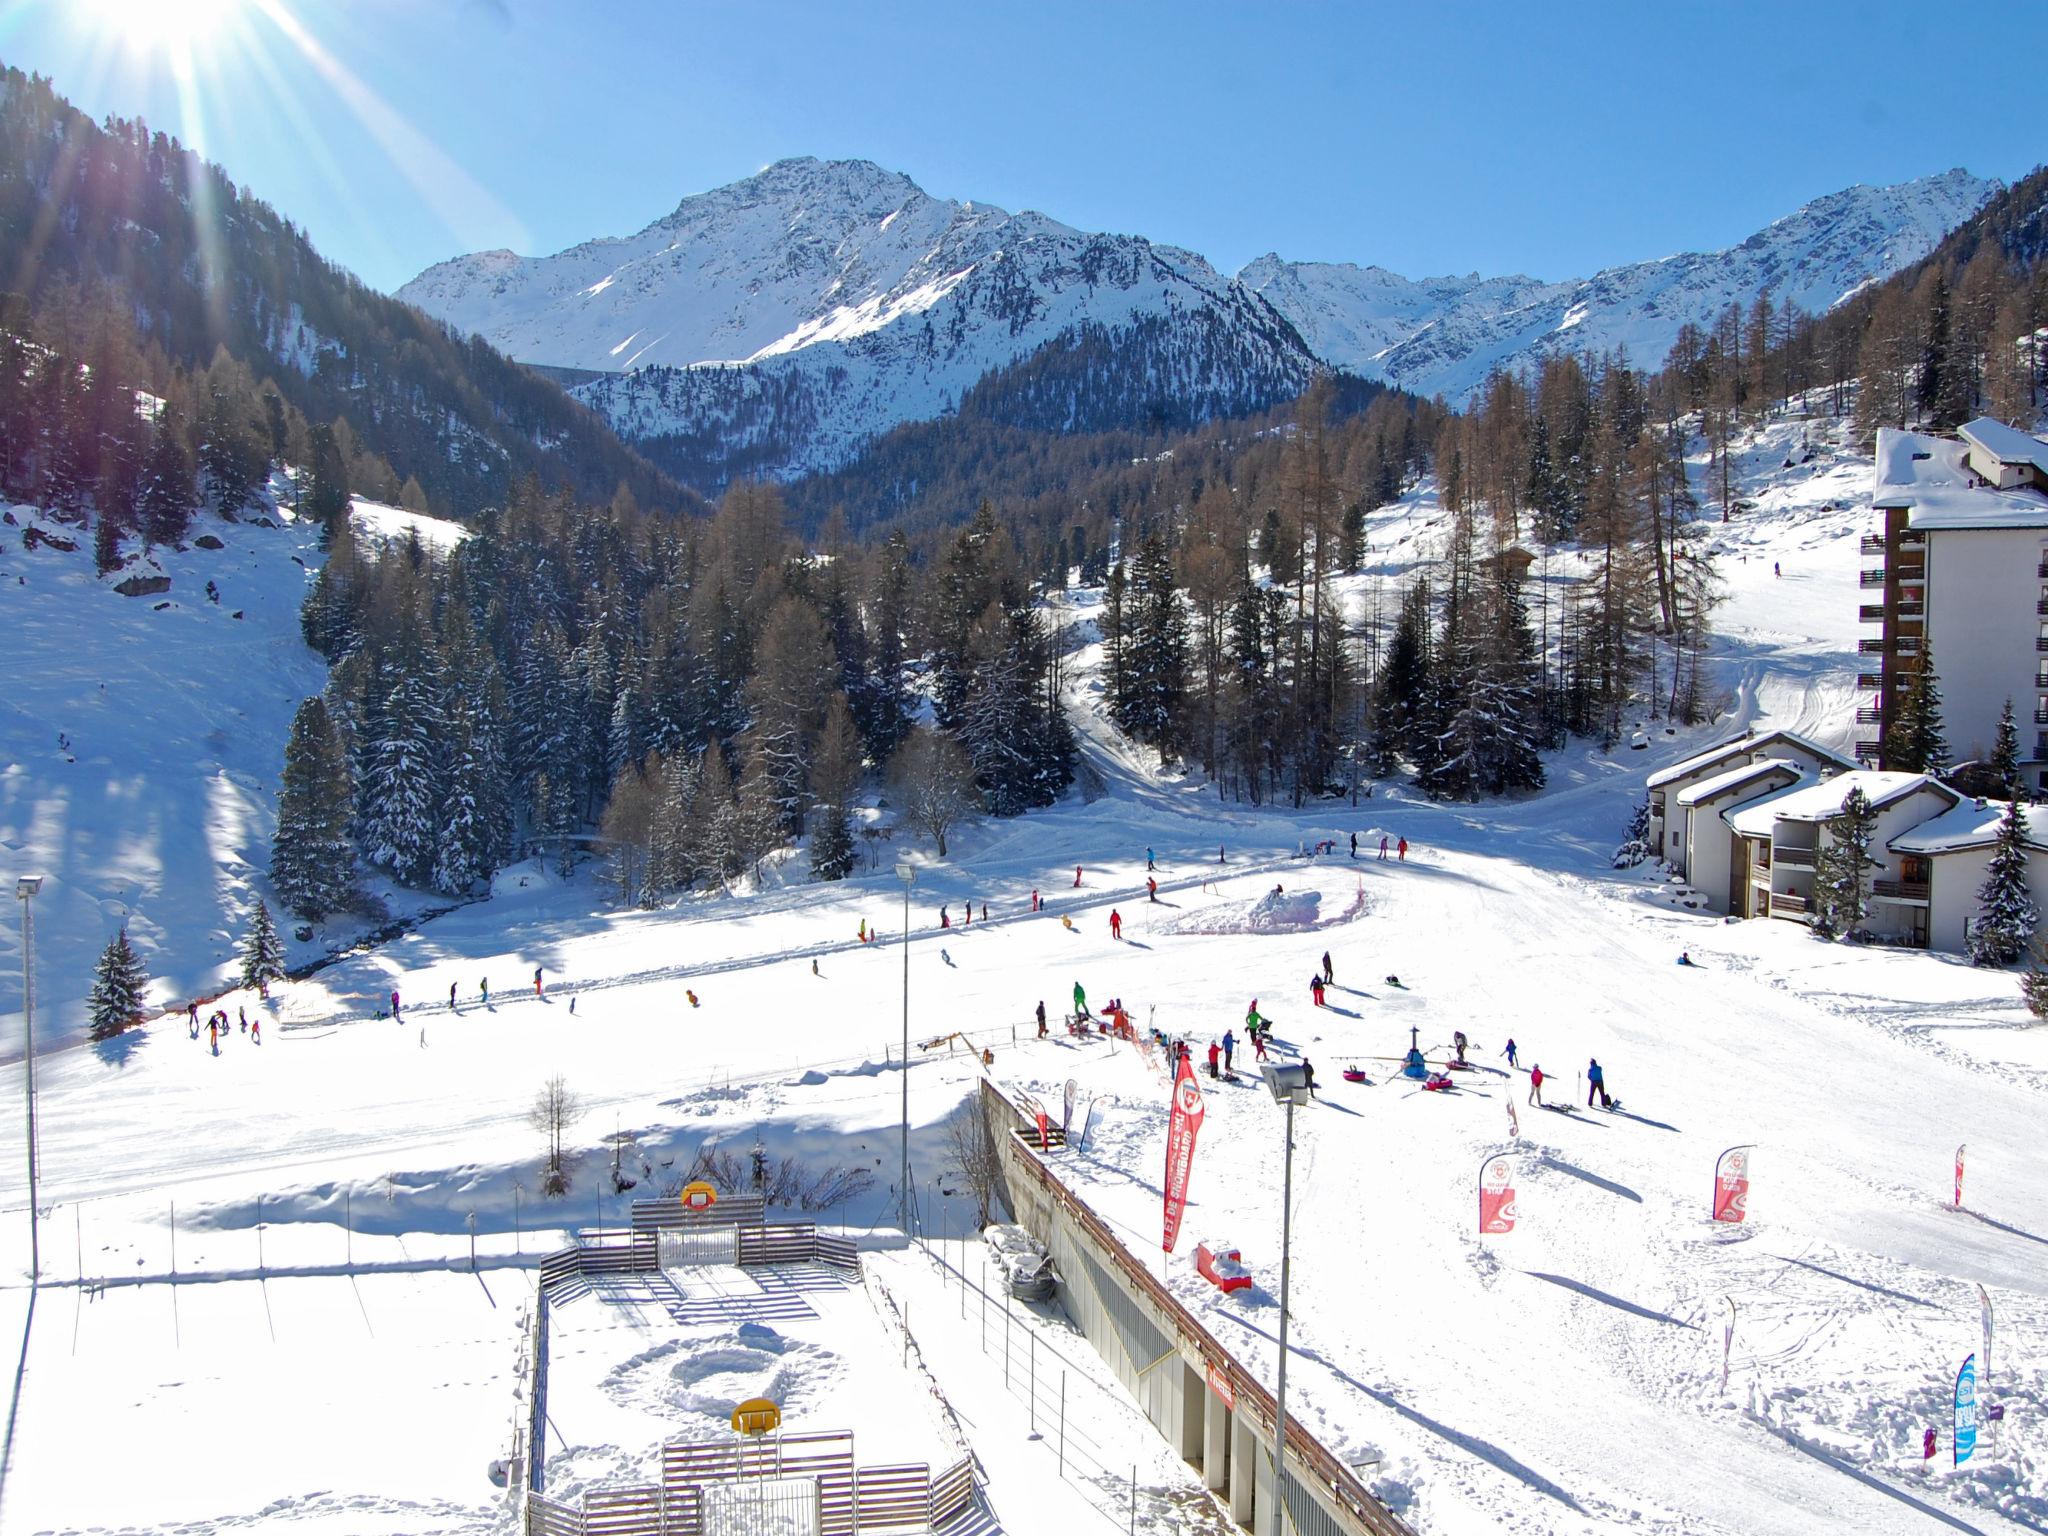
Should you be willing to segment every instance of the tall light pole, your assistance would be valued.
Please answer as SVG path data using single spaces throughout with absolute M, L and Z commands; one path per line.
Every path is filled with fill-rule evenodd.
M 38 1171 L 33 1024 L 34 996 L 32 898 L 38 893 L 43 882 L 41 876 L 23 875 L 17 879 L 16 894 L 22 905 L 23 943 L 24 1062 L 27 1106 L 27 1135 L 29 1210 L 31 1226 L 31 1288 L 39 1282 Z
M 908 1152 L 909 974 L 910 901 L 916 871 L 908 862 L 898 862 L 894 869 L 904 887 L 903 973 L 903 1003 L 901 1159 L 899 1190 L 900 1221 L 907 1240 L 910 1235 L 910 1164 Z
M 1283 1213 L 1281 1251 L 1280 1310 L 1278 1337 L 1279 1353 L 1276 1392 L 1274 1471 L 1277 1509 L 1272 1531 L 1278 1536 L 1285 1530 L 1286 1490 L 1285 1448 L 1288 1315 L 1291 1226 L 1291 1175 L 1293 1144 L 1293 1116 L 1296 1105 L 1306 1102 L 1308 1095 L 1306 1067 L 1300 1063 L 1283 1065 L 1268 1061 L 1262 1065 L 1262 1074 L 1272 1096 L 1284 1106 Z

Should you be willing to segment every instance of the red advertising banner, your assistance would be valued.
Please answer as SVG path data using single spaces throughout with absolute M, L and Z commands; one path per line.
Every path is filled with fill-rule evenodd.
M 1753 1144 L 1726 1149 L 1717 1162 L 1713 1203 L 1713 1221 L 1740 1223 L 1746 1219 L 1746 1206 L 1750 1186 L 1748 1153 L 1754 1149 Z
M 1479 1184 L 1480 1221 L 1479 1230 L 1482 1235 L 1504 1234 L 1513 1231 L 1515 1223 L 1515 1190 L 1513 1186 L 1511 1163 L 1504 1157 L 1489 1157 L 1482 1165 Z
M 1955 1159 L 1953 1204 L 1955 1209 L 1961 1209 L 1963 1201 L 1963 1191 L 1966 1144 L 1958 1146 Z
M 1205 1106 L 1190 1060 L 1182 1059 L 1173 1088 L 1166 1158 L 1163 1247 L 1168 1254 L 1174 1251 L 1184 1212 L 1189 1178 L 1197 1138 Z
M 1019 1094 L 1024 1106 L 1035 1118 L 1039 1139 L 1040 1150 L 1049 1150 L 1049 1126 L 1048 1115 L 1041 1102 L 1034 1096 L 1027 1094 Z

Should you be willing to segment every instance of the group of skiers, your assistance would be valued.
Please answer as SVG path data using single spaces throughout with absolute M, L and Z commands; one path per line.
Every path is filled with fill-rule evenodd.
M 217 1009 L 206 1018 L 204 1026 L 212 1055 L 219 1056 L 221 1040 L 229 1034 L 229 1020 L 225 1009 Z M 252 1020 L 246 1013 L 246 1008 L 238 1005 L 237 1011 L 239 1031 L 249 1037 L 252 1044 L 261 1045 L 261 1015 Z M 193 1001 L 188 1004 L 188 1022 L 190 1037 L 196 1041 L 200 1036 L 199 1001 Z
M 1589 1060 L 1585 1075 L 1588 1087 L 1587 1108 L 1597 1106 L 1610 1110 L 1618 1108 L 1619 1102 L 1610 1095 L 1606 1086 L 1605 1070 L 1595 1056 Z M 1534 1107 L 1554 1107 L 1544 1105 L 1541 1096 L 1542 1085 L 1551 1078 L 1537 1063 L 1532 1062 L 1529 1072 L 1531 1086 L 1527 1102 Z M 1511 1068 L 1517 1067 L 1517 1044 L 1511 1037 L 1501 1054 L 1506 1058 Z

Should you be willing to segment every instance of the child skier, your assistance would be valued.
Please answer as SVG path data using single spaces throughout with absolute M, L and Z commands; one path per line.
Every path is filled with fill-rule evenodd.
M 1120 912 L 1113 908 L 1109 921 L 1110 931 L 1114 940 L 1121 940 L 1121 921 Z
M 535 994 L 537 998 L 543 997 L 543 967 L 536 966 L 534 973 L 534 984 Z
M 1223 1068 L 1226 1073 L 1233 1072 L 1232 1059 L 1236 1042 L 1234 1032 L 1227 1030 L 1221 1041 L 1222 1048 Z
M 1510 1036 L 1502 1053 L 1508 1061 L 1511 1069 L 1517 1067 L 1517 1046 L 1515 1040 Z
M 1219 1060 L 1221 1053 L 1221 1048 L 1218 1042 L 1212 1040 L 1209 1044 L 1207 1050 L 1207 1071 L 1212 1080 L 1219 1078 Z
M 1310 990 L 1314 1006 L 1320 1008 L 1324 1006 L 1325 998 L 1325 983 L 1321 974 L 1317 973 L 1311 975 Z

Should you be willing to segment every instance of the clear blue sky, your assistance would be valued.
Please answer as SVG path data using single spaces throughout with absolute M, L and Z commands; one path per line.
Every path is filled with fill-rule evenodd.
M 387 290 L 439 258 L 496 245 L 542 254 L 599 234 L 628 234 L 698 192 L 792 154 L 867 158 L 908 174 L 933 194 L 1039 209 L 1080 227 L 1138 233 L 1198 250 L 1228 272 L 1259 253 L 1378 263 L 1412 276 L 1471 271 L 1567 277 L 1619 262 L 1733 243 L 1806 200 L 1853 183 L 1898 181 L 1959 166 L 2007 180 L 2030 169 L 2048 145 L 2028 65 L 2048 43 L 2048 5 L 1983 4 L 1952 20 L 1921 4 L 1409 4 L 987 3 L 777 5 L 625 0 L 0 0 L 0 59 L 44 74 L 89 114 L 139 115 L 194 142 L 310 233 L 322 252 Z

